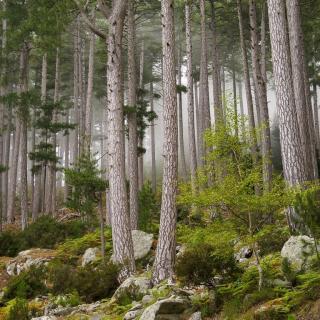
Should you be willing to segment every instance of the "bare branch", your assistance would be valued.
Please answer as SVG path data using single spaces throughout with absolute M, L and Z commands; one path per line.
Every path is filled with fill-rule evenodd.
M 78 0 L 74 0 L 74 1 L 77 6 L 84 21 L 93 33 L 94 33 L 98 36 L 105 40 L 107 37 L 107 35 L 102 31 L 97 28 L 91 21 L 88 17 L 86 13 L 84 11 Z

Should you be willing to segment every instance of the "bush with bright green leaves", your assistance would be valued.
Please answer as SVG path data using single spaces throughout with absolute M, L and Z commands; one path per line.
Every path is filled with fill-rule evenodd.
M 60 223 L 50 216 L 42 216 L 33 223 L 28 226 L 24 231 L 6 231 L 0 234 L 0 255 L 5 256 L 16 256 L 18 252 L 35 247 L 51 249 L 57 244 L 62 242 L 67 238 L 76 238 L 85 234 L 88 230 L 88 226 L 83 222 L 78 220 L 65 223 Z
M 93 159 L 90 154 L 83 154 L 77 161 L 73 167 L 69 169 L 65 169 L 66 184 L 70 186 L 72 191 L 70 194 L 66 206 L 80 213 L 84 217 L 91 220 L 94 219 L 96 208 L 102 192 L 106 191 L 107 182 L 101 178 L 101 171 L 97 167 L 97 160 Z
M 29 314 L 28 301 L 24 299 L 18 298 L 17 298 L 13 300 L 6 306 L 7 311 L 8 310 L 6 315 L 5 316 L 5 320 L 29 320 L 30 318 Z

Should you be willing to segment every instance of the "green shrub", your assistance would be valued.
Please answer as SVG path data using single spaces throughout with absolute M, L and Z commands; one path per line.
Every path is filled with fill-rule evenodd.
M 8 231 L 0 234 L 0 256 L 16 256 L 21 251 L 35 247 L 40 248 L 46 248 L 51 249 L 58 243 L 62 242 L 67 238 L 75 238 L 80 237 L 87 232 L 88 228 L 84 222 L 78 220 L 66 223 L 60 223 L 50 216 L 42 216 L 33 223 L 28 226 L 25 230 L 21 232 Z
M 22 272 L 20 274 L 9 279 L 9 281 L 4 291 L 4 294 L 1 301 L 5 302 L 15 298 L 26 298 L 24 299 L 32 298 L 38 295 L 44 294 L 48 291 L 45 285 L 45 270 L 41 268 L 31 267 L 30 269 Z
M 199 244 L 195 247 L 188 248 L 177 260 L 176 267 L 176 273 L 181 282 L 185 284 L 199 285 L 200 284 L 214 284 L 213 278 L 218 275 L 222 276 L 224 281 L 228 280 L 233 277 L 238 270 L 234 258 L 233 254 L 227 255 L 220 255 L 218 250 L 209 244 L 203 243 L 204 244 Z
M 118 279 L 119 267 L 112 263 L 102 263 L 97 266 L 89 265 L 79 268 L 75 275 L 75 280 L 74 287 L 78 292 L 81 297 L 87 302 L 91 302 L 94 301 L 111 296 L 119 284 Z
M 28 320 L 30 319 L 29 314 L 28 302 L 24 299 L 19 298 L 12 300 L 7 307 L 8 308 L 8 312 L 5 318 L 5 320 Z
M 55 296 L 51 299 L 51 302 L 56 305 L 64 307 L 70 307 L 79 306 L 77 305 L 81 304 L 81 300 L 77 291 L 73 291 L 73 292 L 68 294 Z
M 80 267 L 76 268 L 69 265 L 64 264 L 60 262 L 49 264 L 48 270 L 49 278 L 48 278 L 51 285 L 51 290 L 54 295 L 61 294 L 68 294 L 73 293 L 75 289 L 81 298 L 86 302 L 90 302 L 111 296 L 118 285 L 118 276 L 119 268 L 115 265 L 111 263 L 102 263 L 98 265 L 88 265 L 84 267 Z

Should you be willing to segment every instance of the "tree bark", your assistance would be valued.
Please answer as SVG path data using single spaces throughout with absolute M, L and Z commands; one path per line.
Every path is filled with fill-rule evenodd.
M 239 137 L 239 131 L 238 116 L 237 99 L 237 95 L 236 78 L 236 74 L 235 69 L 233 66 L 232 73 L 232 78 L 233 92 L 233 96 L 234 114 L 234 119 L 235 133 L 236 137 Z
M 194 100 L 196 117 L 196 135 L 197 155 L 197 167 L 201 166 L 202 162 L 202 157 L 200 157 L 201 150 L 202 146 L 201 127 L 201 112 L 199 109 L 198 84 L 199 83 L 195 82 L 194 87 Z
M 201 47 L 200 70 L 200 78 L 199 101 L 199 111 L 201 115 L 200 127 L 200 132 L 201 142 L 198 147 L 199 147 L 199 151 L 200 166 L 202 166 L 204 161 L 205 151 L 204 134 L 207 129 L 211 128 L 211 123 L 209 101 L 208 74 L 207 42 L 206 22 L 205 5 L 205 0 L 200 0 L 201 32 Z
M 215 126 L 218 127 L 223 121 L 223 111 L 221 97 L 221 92 L 220 69 L 218 56 L 217 39 L 216 29 L 215 6 L 215 0 L 211 0 L 211 21 L 212 43 L 212 68 L 213 90 L 213 100 L 214 112 Z
M 316 144 L 318 155 L 320 151 L 320 138 L 319 123 L 319 119 L 318 102 L 317 89 L 317 85 L 315 81 L 313 81 L 313 101 L 314 123 L 316 140 Z
M 271 191 L 272 183 L 272 173 L 271 150 L 271 139 L 269 115 L 268 107 L 267 94 L 266 82 L 265 67 L 262 68 L 261 60 L 262 62 L 262 54 L 259 45 L 258 29 L 256 8 L 256 4 L 255 0 L 249 0 L 250 21 L 251 43 L 252 61 L 253 73 L 255 85 L 257 92 L 258 103 L 258 107 L 260 111 L 261 123 L 262 126 L 261 131 L 261 139 L 263 170 L 263 177 L 264 191 L 267 192 Z
M 163 70 L 163 88 L 164 110 L 163 116 L 164 118 L 164 132 L 163 159 L 164 157 L 163 172 L 162 199 L 159 236 L 154 265 L 153 278 L 153 282 L 157 283 L 172 276 L 174 271 L 175 258 L 176 252 L 176 220 L 177 216 L 176 207 L 178 154 L 177 110 L 176 91 L 176 80 L 174 24 L 174 0 L 163 0 L 161 3 L 162 29 Z
M 244 34 L 243 20 L 242 13 L 241 4 L 241 0 L 237 0 L 238 17 L 239 21 L 240 39 L 241 47 L 243 62 L 243 70 L 245 86 L 247 105 L 249 121 L 250 139 L 251 152 L 253 161 L 255 164 L 257 161 L 257 150 L 258 150 L 256 137 L 254 132 L 255 128 L 255 122 L 254 115 L 253 102 L 251 90 L 250 78 L 248 60 Z
M 137 70 L 135 50 L 135 25 L 134 4 L 134 0 L 128 0 L 128 15 L 127 19 L 128 29 L 128 106 L 133 109 L 128 113 L 128 129 L 129 133 L 128 150 L 129 182 L 130 186 L 129 193 L 130 221 L 132 230 L 138 229 L 138 190 L 139 186 L 138 175 L 138 154 L 137 115 Z
M 185 16 L 186 38 L 186 44 L 187 66 L 187 92 L 188 114 L 188 125 L 189 143 L 190 165 L 191 185 L 194 196 L 197 190 L 196 179 L 197 162 L 196 145 L 195 133 L 194 116 L 194 105 L 193 86 L 192 63 L 192 41 L 191 18 L 191 7 L 188 0 L 185 5 Z
M 132 238 L 130 228 L 130 220 L 128 208 L 127 195 L 125 176 L 125 156 L 124 133 L 123 108 L 122 79 L 122 41 L 124 20 L 126 11 L 126 0 L 119 0 L 113 3 L 112 15 L 109 18 L 109 30 L 107 43 L 108 53 L 107 76 L 108 117 L 109 159 L 109 175 L 110 195 L 112 219 L 113 253 L 113 261 L 125 265 L 119 278 L 123 279 L 135 271 L 135 265 Z
M 285 11 L 285 3 L 281 0 L 268 0 L 268 5 L 270 32 L 273 63 L 273 71 L 274 73 L 278 116 L 279 120 L 280 136 L 284 174 L 286 180 L 290 186 L 297 185 L 309 179 L 305 165 L 305 159 L 303 154 L 295 103 L 295 96 L 293 86 L 293 80 L 291 70 L 290 52 Z
M 302 63 L 305 58 L 302 34 L 299 1 L 295 0 L 286 1 L 288 25 L 291 59 L 292 73 L 295 102 L 299 128 L 300 130 L 300 137 L 302 145 L 302 151 L 305 159 L 306 169 L 308 173 L 308 179 L 313 181 L 315 169 L 314 167 L 315 159 L 314 145 L 312 140 L 310 131 L 313 126 L 313 122 L 309 122 L 307 102 L 308 97 L 305 95 L 307 94 L 305 86 L 309 86 L 309 83 L 305 84 L 304 73 L 304 63 Z

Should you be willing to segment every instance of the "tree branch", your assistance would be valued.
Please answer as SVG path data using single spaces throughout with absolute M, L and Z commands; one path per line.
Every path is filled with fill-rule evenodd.
M 107 36 L 104 32 L 100 30 L 96 27 L 94 25 L 90 20 L 87 15 L 84 11 L 78 0 L 73 0 L 77 6 L 84 21 L 93 33 L 94 33 L 98 36 L 105 40 L 106 40 Z
M 105 17 L 106 18 L 108 19 L 110 15 L 111 11 L 110 13 L 110 10 L 108 10 L 107 6 L 104 4 L 102 0 L 98 0 L 98 8 L 99 10 Z

